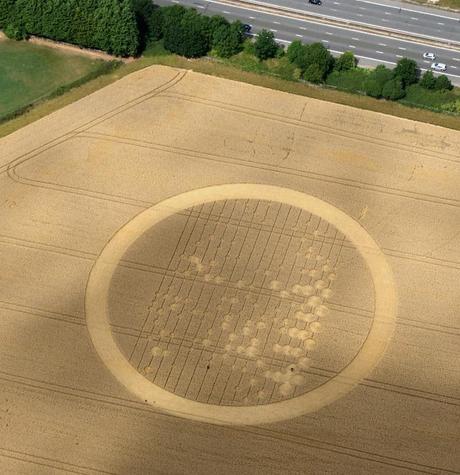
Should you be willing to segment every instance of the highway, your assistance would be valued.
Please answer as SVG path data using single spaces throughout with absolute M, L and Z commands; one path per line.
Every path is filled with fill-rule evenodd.
M 298 9 L 311 14 L 317 14 L 326 17 L 348 21 L 358 24 L 386 29 L 418 36 L 422 38 L 433 39 L 460 44 L 460 15 L 450 12 L 425 8 L 399 2 L 388 2 L 382 3 L 366 0 L 325 0 L 321 6 L 310 4 L 305 0 L 262 0 L 266 3 L 276 6 Z
M 416 60 L 422 71 L 430 67 L 431 61 L 424 60 L 422 56 L 424 52 L 428 51 L 436 53 L 436 61 L 446 63 L 449 68 L 445 73 L 455 85 L 460 85 L 460 51 L 451 50 L 446 47 L 435 47 L 429 46 L 420 41 L 392 38 L 385 35 L 365 32 L 344 26 L 320 23 L 314 20 L 294 18 L 283 12 L 273 13 L 259 11 L 253 6 L 235 6 L 226 4 L 218 0 L 159 0 L 159 5 L 169 5 L 173 3 L 195 8 L 205 14 L 210 15 L 220 14 L 231 20 L 239 20 L 245 23 L 250 23 L 254 34 L 263 29 L 272 30 L 279 43 L 287 45 L 296 38 L 304 43 L 321 42 L 336 56 L 346 51 L 352 51 L 359 59 L 362 66 L 374 66 L 378 64 L 384 64 L 392 68 L 400 58 L 407 57 Z M 305 8 L 315 7 L 308 5 L 304 4 Z M 359 3 L 353 0 L 349 3 Z

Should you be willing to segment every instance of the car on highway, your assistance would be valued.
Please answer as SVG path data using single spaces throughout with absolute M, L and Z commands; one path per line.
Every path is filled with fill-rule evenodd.
M 321 5 L 322 3 L 322 1 L 320 0 L 309 0 L 309 3 L 316 5 Z
M 248 34 L 250 33 L 252 29 L 252 25 L 250 24 L 243 24 L 243 29 L 244 33 Z
M 426 52 L 424 53 L 423 54 L 423 58 L 431 60 L 433 60 L 437 57 L 436 56 L 434 53 L 430 52 Z
M 436 71 L 446 71 L 447 67 L 446 64 L 442 63 L 432 63 L 430 68 Z

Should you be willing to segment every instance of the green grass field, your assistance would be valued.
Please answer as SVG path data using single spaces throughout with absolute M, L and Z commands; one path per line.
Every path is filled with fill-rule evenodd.
M 106 62 L 98 59 L 91 59 L 75 53 L 65 53 L 49 47 L 35 45 L 25 42 L 18 42 L 7 40 L 0 40 L 0 119 L 33 103 L 51 95 L 60 88 L 76 81 L 98 70 Z

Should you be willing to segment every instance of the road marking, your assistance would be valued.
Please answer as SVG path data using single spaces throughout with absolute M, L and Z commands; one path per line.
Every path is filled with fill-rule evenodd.
M 275 24 L 278 24 L 279 26 L 280 22 L 276 21 L 272 22 Z
M 403 57 L 402 55 L 398 55 L 397 53 L 396 57 L 400 58 L 404 58 Z
M 442 18 L 454 21 L 457 21 L 457 19 L 453 17 L 448 16 L 429 12 L 422 11 L 413 9 L 405 8 L 399 9 L 401 8 L 397 6 L 393 6 L 386 4 L 384 4 L 367 0 L 355 0 L 358 2 L 363 3 L 389 8 L 400 10 L 406 12 L 416 13 L 422 15 L 434 16 L 435 17 Z
M 329 43 L 329 41 L 327 40 L 323 40 L 325 39 L 321 40 L 322 42 Z
M 230 14 L 230 12 L 228 11 L 223 10 L 222 13 L 226 14 Z
M 357 47 L 353 45 L 349 45 L 349 48 L 355 48 Z
M 402 50 L 406 50 L 406 48 L 402 47 L 398 47 L 398 49 Z
M 356 41 L 360 41 L 360 39 L 355 37 L 352 37 L 352 40 Z
M 304 35 L 296 34 L 296 36 L 302 38 L 303 36 Z
M 330 25 L 326 25 L 332 29 L 336 29 L 344 31 L 348 33 L 353 32 L 369 36 L 388 39 L 386 35 L 375 33 L 363 33 L 362 31 L 342 26 Z M 260 14 L 271 17 L 275 17 L 292 20 L 317 26 L 318 24 L 313 20 L 303 19 L 299 18 L 293 19 L 285 14 L 269 13 L 261 11 Z M 417 44 L 427 46 L 427 44 L 423 42 L 423 38 L 419 37 L 418 39 L 414 38 L 413 40 L 398 39 L 397 42 L 407 43 L 412 45 Z M 246 11 L 253 13 L 254 11 L 252 8 L 239 6 L 234 9 Z M 206 0 L 210 3 L 227 6 L 227 4 L 217 0 Z M 452 52 L 454 50 L 444 47 L 436 47 L 441 50 Z M 264 5 L 264 2 L 253 2 L 255 5 L 260 4 Z M 295 11 L 305 13 L 304 11 L 293 9 L 289 9 Z M 324 34 L 333 35 L 329 31 Z M 431 39 L 435 37 L 427 37 Z M 403 50 L 407 48 L 399 48 Z M 363 0 L 355 0 L 358 1 L 365 1 Z M 400 30 L 392 30 L 395 31 L 402 31 Z M 372 1 L 367 3 L 373 3 Z
M 445 25 L 445 23 L 439 22 L 436 24 L 443 26 Z
M 387 45 L 382 43 L 378 43 L 379 46 L 383 46 L 386 47 Z
M 380 51 L 376 51 L 377 54 L 384 54 L 384 52 Z
M 457 66 L 451 65 L 450 68 L 457 69 Z
M 333 33 L 329 32 L 326 31 L 325 34 L 329 35 L 333 35 Z
M 275 32 L 279 31 L 275 29 L 270 29 L 270 31 Z

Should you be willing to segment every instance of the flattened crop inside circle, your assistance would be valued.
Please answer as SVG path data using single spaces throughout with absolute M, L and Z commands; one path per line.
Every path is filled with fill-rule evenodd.
M 139 398 L 153 406 L 186 418 L 221 424 L 257 424 L 287 419 L 317 410 L 345 395 L 365 377 L 370 373 L 384 353 L 394 329 L 396 309 L 396 295 L 392 275 L 384 255 L 369 234 L 353 219 L 333 206 L 317 198 L 287 188 L 254 184 L 231 184 L 208 187 L 187 192 L 165 200 L 139 214 L 116 233 L 103 250 L 94 265 L 88 281 L 86 296 L 86 317 L 91 339 L 100 357 L 118 381 Z M 375 307 L 374 318 L 367 338 L 359 352 L 341 372 L 323 384 L 302 395 L 278 402 L 253 406 L 224 406 L 199 402 L 183 398 L 154 384 L 137 371 L 123 355 L 114 339 L 111 331 L 108 304 L 110 282 L 125 252 L 141 235 L 166 218 L 191 207 L 221 200 L 235 200 L 239 199 L 267 200 L 296 207 L 316 215 L 332 224 L 351 241 L 366 262 L 374 283 L 375 295 Z

